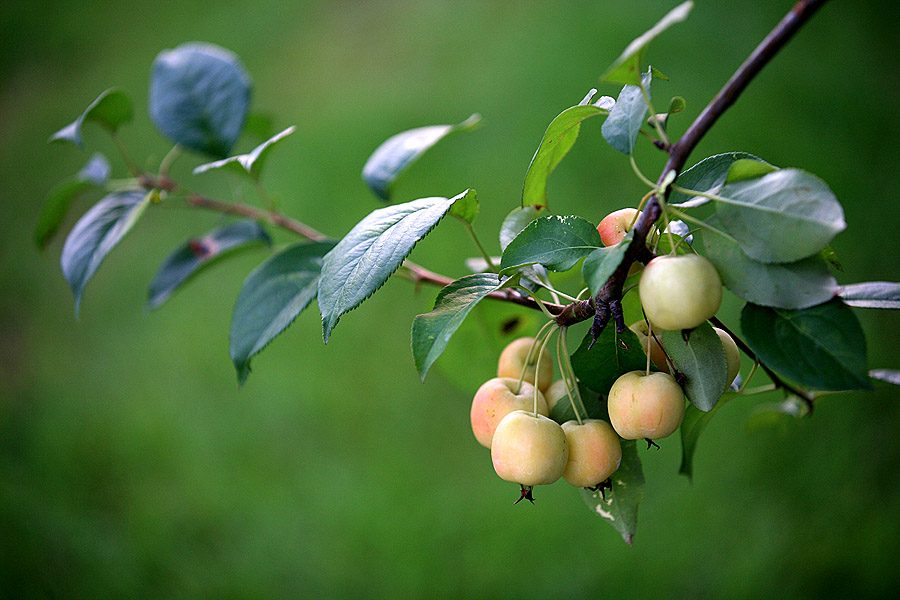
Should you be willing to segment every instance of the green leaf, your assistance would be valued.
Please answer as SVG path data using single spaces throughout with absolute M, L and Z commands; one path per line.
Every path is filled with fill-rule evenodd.
M 857 307 L 900 310 L 900 283 L 888 282 L 866 282 L 864 283 L 852 284 L 840 287 L 838 293 L 846 304 Z
M 517 207 L 510 212 L 504 220 L 500 228 L 499 237 L 501 251 L 505 250 L 512 241 L 529 223 L 542 216 L 546 210 L 544 206 L 536 205 L 530 205 Z
M 629 329 L 617 334 L 613 323 L 605 328 L 592 347 L 592 338 L 590 333 L 586 334 L 581 343 L 572 355 L 571 362 L 577 378 L 586 386 L 605 397 L 618 377 L 627 372 L 644 369 L 646 364 L 646 356 L 636 335 Z
M 249 108 L 252 81 L 237 56 L 233 53 L 213 44 L 190 42 L 158 54 L 152 66 L 148 111 L 154 124 L 170 140 L 186 148 L 215 157 L 226 157 L 240 134 Z
M 213 230 L 201 237 L 191 239 L 180 246 L 167 257 L 149 285 L 147 309 L 152 310 L 164 303 L 178 288 L 204 267 L 228 252 L 255 243 L 272 244 L 268 233 L 254 220 L 243 220 Z
M 478 201 L 476 192 L 472 189 L 471 192 L 460 198 L 451 206 L 450 213 L 460 219 L 470 224 L 474 221 L 478 214 L 480 206 Z
M 635 440 L 621 440 L 622 458 L 619 468 L 611 477 L 612 489 L 603 493 L 583 488 L 579 491 L 590 509 L 613 526 L 627 544 L 632 546 L 636 530 L 639 505 L 643 497 L 645 482 Z
M 410 253 L 418 241 L 427 235 L 446 214 L 457 201 L 467 202 L 472 190 L 468 190 L 452 198 L 434 197 L 420 199 L 375 210 L 362 220 L 325 256 L 318 288 L 318 302 L 323 324 L 323 339 L 327 343 L 330 333 L 342 315 L 358 306 L 382 286 Z
M 737 241 L 748 256 L 758 261 L 768 263 L 789 263 L 817 254 L 846 226 L 841 206 L 827 185 L 817 177 L 798 169 L 781 169 L 758 178 L 742 180 L 727 184 L 720 193 L 728 202 L 717 202 L 717 216 L 726 229 Z M 731 169 L 747 164 L 739 161 Z
M 411 345 L 416 367 L 423 382 L 429 369 L 441 354 L 452 336 L 468 315 L 474 306 L 489 294 L 509 284 L 510 280 L 502 282 L 497 274 L 489 273 L 480 273 L 463 277 L 453 282 L 442 289 L 435 300 L 434 309 L 429 313 L 416 316 L 413 321 L 411 335 Z
M 295 127 L 291 126 L 268 139 L 248 153 L 200 165 L 194 168 L 193 172 L 195 175 L 211 171 L 225 168 L 242 175 L 248 175 L 255 180 L 259 179 L 265 161 L 271 151 L 277 144 L 295 131 Z
M 729 169 L 726 177 L 725 184 L 735 183 L 746 180 L 759 178 L 773 172 L 778 171 L 778 168 L 762 161 L 751 159 L 739 159 L 732 164 Z
M 601 80 L 616 83 L 636 85 L 640 82 L 641 63 L 645 50 L 651 41 L 664 31 L 673 25 L 685 20 L 693 7 L 693 1 L 686 1 L 674 8 L 650 29 L 631 42 L 624 51 L 601 76 Z
M 229 334 L 231 359 L 236 369 L 239 384 L 243 384 L 250 372 L 250 360 L 291 324 L 316 296 L 319 277 L 324 255 L 334 247 L 334 241 L 294 244 L 275 254 L 251 272 L 245 280 L 234 307 Z
M 730 169 L 735 162 L 743 160 L 751 160 L 766 163 L 756 156 L 743 152 L 729 152 L 708 157 L 704 159 L 678 175 L 674 183 L 678 186 L 685 189 L 712 194 L 717 194 L 725 183 Z M 668 204 L 684 208 L 689 208 L 701 205 L 711 201 L 706 198 L 678 192 L 673 189 L 670 195 Z
M 767 264 L 756 261 L 746 256 L 737 243 L 715 232 L 705 230 L 702 235 L 707 257 L 715 266 L 727 288 L 738 296 L 755 304 L 790 309 L 798 309 L 820 304 L 834 297 L 838 290 L 837 282 L 831 274 L 825 261 L 817 255 L 794 263 L 784 264 Z M 706 221 L 716 227 L 720 226 L 715 215 Z
M 464 395 L 469 395 L 473 392 L 472 381 L 485 381 L 497 375 L 497 358 L 503 349 L 513 340 L 524 336 L 533 335 L 546 320 L 541 311 L 523 311 L 520 306 L 506 302 L 478 302 L 453 335 L 452 342 L 447 345 L 440 357 L 432 366 L 429 372 L 439 371 L 444 379 L 450 382 Z
M 769 402 L 758 404 L 746 422 L 745 427 L 748 433 L 754 433 L 763 429 L 773 429 L 786 430 L 790 423 L 809 414 L 808 405 L 804 400 L 790 393 L 784 400 L 777 402 Z
M 429 149 L 452 133 L 470 131 L 476 128 L 481 120 L 481 115 L 473 114 L 463 122 L 453 125 L 437 125 L 415 128 L 397 134 L 387 139 L 370 155 L 362 170 L 362 177 L 367 186 L 382 200 L 389 201 L 393 185 L 404 172 Z
M 615 104 L 601 127 L 601 132 L 605 140 L 614 148 L 627 155 L 632 154 L 636 140 L 648 109 L 646 100 L 639 85 L 626 85 L 619 94 Z M 649 71 L 642 76 L 643 86 L 649 98 L 652 77 Z
M 692 479 L 693 471 L 693 459 L 700 435 L 720 406 L 724 405 L 727 400 L 737 395 L 733 392 L 728 392 L 717 405 L 707 412 L 702 411 L 693 404 L 688 404 L 685 413 L 680 429 L 682 445 L 682 458 L 679 473 Z
M 587 418 L 604 420 L 609 421 L 609 417 L 606 403 L 603 397 L 580 383 L 579 388 L 584 406 L 587 413 Z M 551 411 L 549 417 L 560 424 L 577 419 L 568 396 L 562 396 L 557 402 Z M 585 418 L 583 414 L 581 418 Z
M 594 225 L 579 216 L 567 216 L 549 215 L 531 222 L 510 242 L 504 251 L 501 260 L 501 270 L 508 273 L 520 267 L 538 263 L 553 271 L 564 271 L 570 269 L 582 258 L 603 245 L 601 238 Z
M 110 164 L 103 154 L 95 153 L 79 173 L 62 181 L 50 191 L 44 202 L 39 215 L 34 234 L 34 242 L 40 249 L 44 249 L 56 233 L 69 210 L 73 201 L 84 191 L 103 186 L 110 176 Z
M 133 107 L 130 97 L 123 91 L 117 88 L 110 88 L 101 93 L 74 122 L 59 130 L 49 138 L 49 142 L 61 141 L 70 142 L 83 148 L 82 128 L 85 123 L 93 122 L 98 124 L 111 133 L 115 133 L 121 125 L 130 122 L 133 116 Z
M 678 371 L 684 374 L 686 378 L 684 388 L 686 395 L 693 405 L 705 412 L 712 410 L 726 389 L 727 363 L 722 341 L 709 323 L 704 323 L 691 331 L 687 341 L 683 340 L 681 331 L 662 331 L 658 334 L 661 342 Z
M 683 111 L 686 107 L 686 101 L 683 97 L 679 96 L 675 96 L 670 99 L 670 103 L 668 108 L 667 115 L 677 114 Z
M 621 263 L 627 249 L 633 237 L 633 232 L 629 231 L 623 239 L 616 246 L 599 248 L 590 253 L 586 258 L 582 266 L 582 275 L 592 294 L 596 294 Z
M 746 342 L 762 361 L 775 371 L 802 385 L 821 390 L 871 389 L 866 366 L 866 344 L 863 332 L 852 310 L 836 298 L 823 304 L 802 310 L 775 309 L 748 303 L 741 312 L 741 326 Z
M 133 226 L 149 204 L 150 194 L 142 191 L 124 191 L 108 195 L 92 207 L 75 225 L 65 241 L 61 257 L 61 266 L 63 273 L 73 292 L 75 299 L 75 313 L 78 314 L 84 288 L 109 252 L 114 248 Z
M 615 102 L 611 97 L 602 96 L 596 102 L 591 102 L 597 90 L 593 88 L 580 104 L 566 109 L 551 121 L 532 159 L 525 176 L 522 199 L 522 207 L 536 205 L 540 207 L 547 207 L 548 203 L 546 187 L 549 176 L 575 143 L 579 134 L 582 121 L 600 114 L 608 114 Z
M 870 378 L 900 386 L 900 370 L 884 369 L 873 369 L 868 372 Z

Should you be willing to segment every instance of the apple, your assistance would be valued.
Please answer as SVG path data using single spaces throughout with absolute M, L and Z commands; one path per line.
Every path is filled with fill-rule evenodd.
M 671 373 L 670 368 L 666 357 L 666 353 L 656 337 L 649 337 L 649 329 L 645 320 L 639 320 L 628 327 L 636 334 L 645 352 L 650 354 L 650 358 L 654 365 L 661 371 L 667 373 Z M 648 348 L 648 341 L 649 343 L 649 351 Z
M 726 358 L 727 367 L 726 384 L 725 389 L 728 390 L 738 374 L 741 366 L 741 359 L 740 352 L 733 338 L 725 331 L 717 327 L 713 327 L 714 331 L 717 333 L 723 344 Z
M 533 357 L 531 364 L 525 365 L 530 350 L 535 339 L 531 337 L 525 337 L 514 340 L 504 348 L 499 357 L 497 376 L 511 378 L 518 380 L 522 375 L 524 369 L 525 374 L 523 380 L 533 385 L 535 381 L 536 374 L 539 388 L 543 393 L 551 384 L 553 375 L 553 364 L 549 353 L 545 350 L 541 352 L 539 360 Z
M 657 256 L 647 264 L 642 274 L 639 285 L 640 299 L 646 316 L 655 328 L 666 330 L 678 330 L 694 328 L 714 316 L 721 303 L 722 297 L 722 282 L 713 265 L 704 257 L 695 254 Z
M 599 234 L 604 245 L 608 247 L 617 245 L 625 236 L 640 215 L 640 211 L 634 208 L 623 208 L 609 214 L 601 220 L 597 227 Z
M 622 452 L 619 438 L 611 425 L 603 420 L 588 419 L 579 424 L 575 421 L 567 421 L 561 425 L 565 434 L 569 449 L 569 458 L 563 476 L 568 483 L 577 487 L 589 487 L 594 486 L 610 477 L 618 468 L 621 462 Z
M 642 371 L 632 371 L 621 375 L 615 382 L 608 393 L 608 410 L 611 423 L 618 435 L 624 439 L 661 439 L 673 433 L 680 426 L 685 410 L 685 398 L 682 390 L 671 374 L 652 371 L 649 375 Z
M 569 454 L 566 436 L 561 426 L 544 415 L 536 415 L 526 410 L 517 410 L 506 415 L 497 427 L 491 449 L 492 463 L 497 474 L 504 480 L 527 486 L 551 484 L 561 477 L 566 468 Z
M 523 381 L 517 395 L 518 379 L 508 378 L 493 378 L 481 385 L 475 394 L 471 408 L 470 417 L 473 432 L 478 442 L 487 448 L 491 448 L 493 435 L 500 421 L 508 414 L 516 410 L 533 410 L 535 390 L 532 384 Z M 537 391 L 537 410 L 540 414 L 549 415 L 549 411 L 546 401 L 540 391 Z

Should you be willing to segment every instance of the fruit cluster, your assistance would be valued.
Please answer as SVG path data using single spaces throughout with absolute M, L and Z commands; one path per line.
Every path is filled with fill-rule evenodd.
M 532 487 L 553 483 L 561 477 L 574 486 L 602 491 L 611 486 L 610 478 L 622 462 L 621 439 L 654 441 L 669 436 L 678 429 L 685 415 L 686 399 L 676 370 L 653 330 L 691 330 L 713 317 L 721 302 L 723 288 L 718 274 L 708 260 L 697 254 L 673 254 L 654 258 L 643 269 L 638 287 L 645 318 L 629 326 L 639 339 L 648 360 L 646 370 L 622 373 L 609 389 L 607 401 L 608 420 L 587 417 L 574 375 L 566 376 L 567 356 L 558 356 L 564 377 L 553 382 L 553 362 L 546 347 L 550 334 L 514 340 L 501 353 L 496 377 L 486 382 L 476 391 L 471 408 L 471 425 L 478 443 L 490 449 L 494 469 L 502 479 L 520 484 L 523 497 L 533 502 Z M 640 214 L 636 209 L 624 209 L 608 215 L 597 227 L 606 246 L 620 243 Z M 726 389 L 731 386 L 740 369 L 740 353 L 733 339 L 724 330 L 714 328 L 722 342 L 727 364 Z M 577 418 L 560 424 L 550 418 L 551 411 L 562 400 L 567 398 Z M 651 362 L 658 370 L 650 371 Z
M 552 383 L 553 365 L 549 353 L 533 338 L 520 338 L 509 344 L 500 355 L 497 377 L 487 381 L 476 391 L 471 410 L 471 423 L 477 442 L 490 449 L 494 469 L 501 478 L 522 485 L 522 497 L 534 501 L 530 491 L 533 486 L 550 484 L 562 477 L 573 486 L 590 487 L 603 483 L 615 472 L 621 461 L 621 447 L 618 437 L 609 423 L 603 420 L 591 419 L 567 421 L 561 425 L 549 418 L 550 412 L 558 401 L 572 393 L 564 379 Z

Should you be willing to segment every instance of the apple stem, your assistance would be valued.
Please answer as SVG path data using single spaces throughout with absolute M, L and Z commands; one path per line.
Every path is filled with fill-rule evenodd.
M 561 375 L 565 383 L 569 400 L 579 426 L 583 424 L 582 413 L 586 419 L 588 416 L 587 411 L 583 403 L 577 383 L 577 378 L 572 367 L 567 342 L 567 327 L 560 327 L 557 345 L 557 357 Z
M 518 395 L 521 391 L 521 387 L 528 367 L 535 364 L 535 374 L 538 371 L 537 366 L 541 354 L 538 350 L 546 329 L 556 322 L 552 320 L 543 325 L 536 335 L 528 351 L 517 385 L 515 392 Z M 537 387 L 537 381 L 535 381 L 535 387 Z
M 534 383 L 534 389 L 533 398 L 534 396 L 533 411 L 534 417 L 538 418 L 538 404 L 539 384 L 539 369 L 536 364 L 535 368 Z M 546 333 L 541 341 L 540 349 L 536 357 L 542 356 L 545 351 L 554 332 L 558 331 L 558 327 L 553 327 Z M 545 324 L 541 331 L 542 332 L 550 326 L 555 325 L 555 321 L 550 321 L 546 324 Z M 540 338 L 536 338 L 532 348 L 537 344 Z

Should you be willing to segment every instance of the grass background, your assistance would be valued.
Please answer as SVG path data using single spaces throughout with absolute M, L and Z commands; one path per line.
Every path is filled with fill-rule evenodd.
M 104 89 L 119 85 L 133 95 L 138 116 L 121 136 L 143 165 L 154 167 L 169 148 L 146 118 L 147 75 L 156 52 L 193 39 L 217 43 L 239 53 L 254 80 L 254 108 L 274 114 L 276 131 L 294 123 L 299 129 L 270 159 L 265 184 L 291 215 L 337 237 L 378 205 L 358 177 L 367 155 L 390 134 L 419 125 L 458 122 L 477 111 L 486 126 L 448 141 L 421 160 L 396 189 L 398 201 L 476 188 L 483 206 L 475 230 L 495 252 L 498 223 L 518 203 L 523 174 L 547 124 L 560 110 L 579 101 L 625 45 L 673 6 L 658 0 L 587 2 L 432 1 L 182 2 L 6 2 L 0 12 L 0 598 L 523 597 L 888 597 L 900 583 L 894 559 L 900 547 L 900 393 L 890 387 L 822 399 L 813 418 L 749 433 L 746 423 L 763 396 L 732 402 L 711 423 L 698 446 L 693 483 L 677 474 L 681 451 L 676 438 L 642 455 L 647 483 L 635 545 L 630 548 L 563 483 L 538 490 L 536 506 L 511 506 L 517 490 L 494 477 L 487 452 L 472 439 L 467 412 L 474 389 L 491 375 L 496 352 L 475 323 L 459 333 L 424 385 L 418 381 L 408 347 L 412 316 L 430 309 L 436 291 L 395 280 L 344 319 L 325 348 L 314 307 L 255 359 L 248 383 L 239 391 L 227 353 L 227 323 L 242 280 L 268 253 L 258 248 L 213 266 L 154 313 L 143 312 L 147 284 L 168 252 L 185 239 L 221 223 L 218 216 L 165 205 L 150 210 L 88 285 L 78 321 L 58 265 L 61 238 L 40 254 L 30 237 L 43 198 L 56 181 L 79 170 L 90 153 L 44 143 Z M 844 206 L 849 227 L 832 244 L 846 269 L 839 281 L 898 280 L 900 55 L 895 35 L 900 18 L 892 3 L 843 1 L 828 4 L 753 84 L 703 141 L 691 160 L 729 150 L 746 150 L 780 166 L 802 167 L 826 179 Z M 682 94 L 689 107 L 670 124 L 677 136 L 790 5 L 788 1 L 732 2 L 707 0 L 652 45 L 646 57 L 672 80 L 653 83 L 658 104 Z M 577 145 L 550 180 L 553 211 L 598 220 L 613 209 L 635 205 L 643 191 L 623 157 L 603 143 L 599 119 L 586 122 Z M 452 276 L 465 275 L 462 259 L 476 254 L 460 225 L 447 221 L 415 250 L 413 260 Z M 872 367 L 898 367 L 896 312 L 860 311 Z M 212 176 L 190 176 L 200 157 L 186 157 L 177 164 L 174 175 L 209 194 L 230 195 Z M 523 332 L 537 325 L 536 315 L 495 307 L 478 314 L 484 328 L 495 327 L 497 313 L 520 315 Z M 112 146 L 97 128 L 87 127 L 87 145 L 114 158 Z M 655 176 L 664 157 L 645 148 L 637 156 L 644 171 Z M 735 326 L 741 303 L 731 296 L 720 315 Z M 66 228 L 95 200 L 80 199 Z

